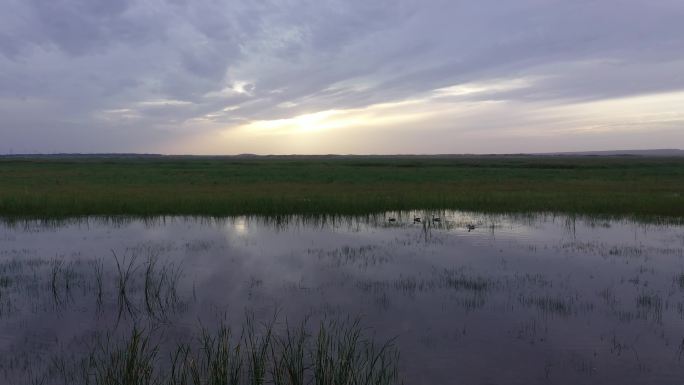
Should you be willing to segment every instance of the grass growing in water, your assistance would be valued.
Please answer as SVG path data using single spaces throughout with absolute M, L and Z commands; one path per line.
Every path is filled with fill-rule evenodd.
M 281 334 L 277 333 L 275 319 L 271 322 L 258 326 L 251 315 L 247 317 L 239 336 L 234 336 L 229 326 L 221 322 L 214 331 L 203 327 L 195 343 L 178 343 L 165 360 L 159 344 L 155 344 L 155 333 L 134 327 L 128 336 L 117 342 L 108 335 L 100 339 L 87 357 L 76 362 L 56 361 L 54 371 L 60 374 L 53 381 L 65 381 L 73 385 L 258 385 L 264 384 L 287 385 L 388 385 L 399 383 L 397 351 L 392 340 L 379 344 L 368 337 L 358 321 L 322 321 L 314 334 L 309 334 L 307 320 L 293 328 L 286 324 Z M 53 384 L 46 376 L 45 384 Z
M 574 310 L 574 301 L 571 297 L 549 296 L 520 296 L 519 301 L 522 304 L 526 306 L 531 306 L 535 307 L 544 314 L 552 315 L 553 314 L 566 317 L 572 315 Z
M 587 214 L 684 217 L 684 158 L 606 157 L 522 157 L 294 157 L 226 158 L 196 157 L 121 158 L 0 158 L 0 217 L 57 217 L 91 215 L 210 215 L 351 214 L 416 209 L 456 209 L 491 212 L 515 212 L 546 211 Z
M 99 346 L 97 351 L 91 354 L 87 379 L 98 385 L 142 385 L 155 383 L 155 363 L 158 353 L 158 347 L 153 344 L 149 335 L 139 329 L 134 328 L 128 341 L 120 344 L 113 343 L 107 340 Z
M 675 279 L 680 289 L 684 289 L 684 273 L 680 273 Z

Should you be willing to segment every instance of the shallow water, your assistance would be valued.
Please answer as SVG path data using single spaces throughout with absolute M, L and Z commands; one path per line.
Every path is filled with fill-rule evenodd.
M 247 308 L 262 319 L 269 319 L 278 308 L 280 319 L 298 320 L 307 315 L 313 318 L 357 316 L 382 339 L 394 337 L 401 354 L 400 371 L 408 384 L 680 384 L 684 382 L 684 226 L 643 224 L 625 220 L 609 220 L 546 215 L 508 216 L 453 212 L 404 212 L 358 218 L 159 218 L 152 220 L 121 220 L 85 219 L 56 224 L 37 221 L 0 225 L 0 383 L 22 383 L 47 371 L 56 356 L 79 355 L 95 332 L 116 330 L 131 323 L 144 323 L 166 328 L 165 339 L 174 340 L 194 333 L 200 319 L 203 325 L 224 316 L 239 321 Z M 151 259 L 158 275 L 167 277 L 158 301 L 145 301 L 145 273 Z M 120 274 L 117 266 L 130 273 L 128 298 L 123 303 L 117 293 Z M 413 223 L 416 216 L 423 218 L 422 223 Z M 439 215 L 439 223 L 428 219 Z

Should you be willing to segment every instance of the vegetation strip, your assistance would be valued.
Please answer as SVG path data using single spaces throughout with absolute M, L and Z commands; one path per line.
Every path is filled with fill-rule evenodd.
M 251 214 L 270 215 L 295 214 L 361 214 L 394 210 L 423 209 L 456 209 L 489 212 L 554 212 L 575 214 L 668 217 L 684 217 L 684 158 L 531 156 L 507 157 L 330 157 L 152 157 L 86 158 L 82 157 L 0 158 L 0 216 L 49 218 L 92 215 L 204 215 L 219 216 Z

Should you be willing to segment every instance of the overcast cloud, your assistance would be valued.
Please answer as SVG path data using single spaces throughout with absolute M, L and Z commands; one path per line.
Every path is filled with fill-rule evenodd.
M 477 1 L 439 0 L 269 0 L 0 0 L 0 152 L 139 152 L 227 154 L 246 153 L 432 153 L 558 151 L 627 148 L 684 148 L 684 3 L 680 0 L 481 0 Z

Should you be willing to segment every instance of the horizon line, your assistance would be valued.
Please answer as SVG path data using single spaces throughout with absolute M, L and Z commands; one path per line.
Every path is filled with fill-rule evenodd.
M 250 153 L 228 154 L 182 154 L 160 153 L 114 152 L 88 153 L 74 152 L 34 153 L 8 153 L 0 154 L 0 157 L 66 157 L 70 156 L 77 157 L 199 157 L 455 157 L 478 156 L 546 156 L 569 155 L 608 156 L 631 155 L 651 155 L 668 156 L 675 155 L 684 156 L 684 149 L 674 148 L 659 148 L 657 149 L 635 149 L 601 150 L 558 151 L 546 152 L 521 152 L 499 153 L 405 153 L 383 154 L 374 153 L 356 154 L 352 153 L 344 154 L 339 153 L 319 154 L 292 153 L 288 154 L 264 154 Z

